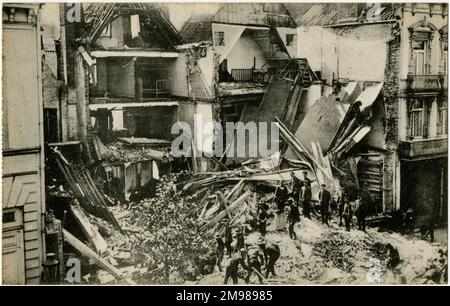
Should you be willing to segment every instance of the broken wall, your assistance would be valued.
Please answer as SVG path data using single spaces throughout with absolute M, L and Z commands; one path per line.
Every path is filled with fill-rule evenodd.
M 258 69 L 264 68 L 268 68 L 266 55 L 270 55 L 269 54 L 271 50 L 268 47 L 267 50 L 263 50 L 260 44 L 264 43 L 264 39 L 268 41 L 269 29 L 265 33 L 260 35 L 265 35 L 266 37 L 257 39 L 261 41 L 259 43 L 256 38 L 253 38 L 249 31 L 244 31 L 238 40 L 232 48 L 227 57 L 227 69 L 230 74 L 232 69 L 252 69 L 255 62 L 255 68 Z
M 298 28 L 298 58 L 307 58 L 313 71 L 322 71 L 322 79 L 327 79 L 327 84 L 331 85 L 332 78 L 346 78 L 357 81 L 376 81 L 381 82 L 384 78 L 384 70 L 386 62 L 386 46 L 387 42 L 390 38 L 391 28 L 391 24 L 373 24 L 367 25 L 361 24 L 357 26 L 351 26 L 331 28 L 323 28 L 318 26 Z
M 297 30 L 296 28 L 278 27 L 276 30 L 288 52 L 290 57 L 292 58 L 296 58 L 297 56 L 297 47 L 298 43 L 297 34 Z M 287 46 L 286 35 L 288 34 L 292 34 L 294 35 L 294 39 L 291 45 Z
M 180 52 L 178 57 L 175 61 L 171 61 L 168 65 L 169 70 L 168 75 L 171 94 L 175 96 L 184 97 L 188 97 L 188 89 L 187 70 L 186 65 L 187 61 L 187 57 L 184 52 Z

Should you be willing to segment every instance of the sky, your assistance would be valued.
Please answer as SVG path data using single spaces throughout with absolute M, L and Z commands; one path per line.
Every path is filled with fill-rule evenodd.
M 177 29 L 180 29 L 184 23 L 190 16 L 197 15 L 202 15 L 211 13 L 215 13 L 219 9 L 220 3 L 164 3 L 169 8 L 169 12 L 171 21 Z M 42 7 L 41 14 L 41 20 L 42 24 L 49 25 L 59 25 L 58 3 L 47 3 Z

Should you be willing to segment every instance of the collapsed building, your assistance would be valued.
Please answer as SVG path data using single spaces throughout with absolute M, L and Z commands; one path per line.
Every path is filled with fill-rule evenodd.
M 81 21 L 65 22 L 70 4 L 59 4 L 60 25 L 53 27 L 41 26 L 33 18 L 36 7 L 3 8 L 6 35 L 25 17 L 37 39 L 38 60 L 29 67 L 37 67 L 36 78 L 42 77 L 42 88 L 31 88 L 40 108 L 31 109 L 36 120 L 27 122 L 26 127 L 36 142 L 15 143 L 13 136 L 18 109 L 8 106 L 22 99 L 21 92 L 8 82 L 3 112 L 14 120 L 4 120 L 4 163 L 14 159 L 22 168 L 3 167 L 3 209 L 10 221 L 3 229 L 4 241 L 17 241 L 15 246 L 6 248 L 3 254 L 20 268 L 8 274 L 10 283 L 37 282 L 42 273 L 44 281 L 63 280 L 66 260 L 80 253 L 117 279 L 134 283 L 119 270 L 117 260 L 129 264 L 133 246 L 155 239 L 147 227 L 137 222 L 148 222 L 151 198 L 157 193 L 156 185 L 166 174 L 190 172 L 175 188 L 195 201 L 201 228 L 222 229 L 220 221 L 228 216 L 237 225 L 247 222 L 243 216 L 257 208 L 258 201 L 271 203 L 280 182 L 289 182 L 291 171 L 301 178 L 305 170 L 313 179 L 313 200 L 317 202 L 318 185 L 325 182 L 336 196 L 341 185 L 353 198 L 367 190 L 371 198 L 371 221 L 389 222 L 399 210 L 416 209 L 418 225 L 447 222 L 447 6 L 438 4 L 365 5 L 357 4 L 224 4 L 214 15 L 190 17 L 178 34 L 162 5 L 97 3 L 81 8 Z M 280 150 L 271 155 L 247 155 L 257 143 L 247 135 L 245 156 L 236 157 L 225 147 L 222 156 L 206 157 L 216 143 L 191 142 L 192 158 L 173 158 L 170 147 L 175 137 L 171 128 L 178 122 L 186 122 L 194 132 L 215 139 L 214 129 L 195 130 L 195 114 L 201 114 L 203 123 L 217 121 L 225 128 L 227 123 L 274 123 L 280 131 Z M 8 50 L 4 60 L 8 68 L 17 64 L 13 56 L 20 47 Z M 117 231 L 123 240 L 109 245 L 105 237 Z M 126 207 L 116 204 L 129 202 L 138 204 Z M 39 161 L 31 166 L 24 157 Z M 50 275 L 57 264 L 59 276 Z M 130 270 L 149 269 L 134 265 Z M 12 68 L 5 72 L 11 78 Z M 31 125 L 42 127 L 34 130 Z

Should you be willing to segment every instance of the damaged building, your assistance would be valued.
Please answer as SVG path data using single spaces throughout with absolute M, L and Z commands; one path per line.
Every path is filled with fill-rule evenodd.
M 313 150 L 310 144 L 319 141 L 323 153 L 328 153 L 337 169 L 341 166 L 354 176 L 358 188 L 367 188 L 373 201 L 372 213 L 388 213 L 413 208 L 419 217 L 418 226 L 431 219 L 444 220 L 447 213 L 447 33 L 448 12 L 445 4 L 320 4 L 287 5 L 298 26 L 298 57 L 306 58 L 314 71 L 319 71 L 324 85 L 324 91 L 332 94 L 319 100 L 307 115 L 296 133 L 307 149 Z M 306 134 L 307 129 L 315 132 Z
M 74 4 L 53 4 L 57 24 L 40 23 L 41 11 L 50 5 L 3 4 L 3 221 L 2 236 L 3 282 L 12 284 L 65 283 L 68 260 L 81 260 L 81 283 L 183 283 L 199 281 L 198 259 L 211 250 L 213 237 L 232 228 L 247 231 L 258 218 L 262 207 L 267 207 L 269 232 L 283 243 L 282 249 L 299 253 L 281 257 L 284 273 L 304 273 L 302 280 L 327 283 L 328 260 L 352 282 L 351 269 L 360 249 L 367 248 L 361 258 L 370 259 L 379 240 L 393 233 L 360 231 L 346 233 L 337 226 L 326 227 L 315 219 L 320 213 L 320 185 L 326 185 L 335 205 L 344 191 L 354 205 L 363 193 L 369 195 L 368 224 L 401 231 L 393 225 L 397 216 L 413 209 L 416 227 L 440 227 L 447 223 L 448 94 L 447 75 L 448 8 L 446 4 L 222 3 L 214 14 L 192 14 L 178 30 L 171 22 L 168 5 L 153 3 L 110 3 Z M 310 187 L 312 218 L 301 218 L 301 246 L 311 250 L 313 261 L 282 235 L 274 219 L 285 212 L 278 208 L 280 190 L 293 188 L 294 176 Z M 211 122 L 218 122 L 226 136 L 229 123 L 256 127 L 257 137 L 244 133 L 245 152 L 235 152 L 238 135 L 217 155 L 208 155 L 222 145 Z M 172 147 L 181 123 L 190 127 L 188 156 L 177 156 Z M 261 122 L 274 124 L 277 134 L 270 129 L 269 138 L 278 145 L 277 151 L 260 151 Z M 433 268 L 422 266 L 408 275 L 408 283 Z M 81 19 L 66 20 L 70 11 L 78 7 Z M 358 277 L 366 277 L 367 267 L 359 266 Z

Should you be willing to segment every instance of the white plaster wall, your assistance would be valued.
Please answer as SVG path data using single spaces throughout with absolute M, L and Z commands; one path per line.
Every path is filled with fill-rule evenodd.
M 180 52 L 178 58 L 174 61 L 169 64 L 169 69 L 168 76 L 169 80 L 170 88 L 172 95 L 183 97 L 188 97 L 187 77 L 186 62 L 187 61 L 185 53 Z
M 200 67 L 203 77 L 207 87 L 209 88 L 211 92 L 213 92 L 213 88 L 214 68 L 215 68 L 214 61 L 214 52 L 213 48 L 209 47 L 207 50 L 206 57 L 200 58 L 198 62 L 198 66 Z
M 256 63 L 255 68 L 258 69 L 262 68 L 266 62 L 265 54 L 257 43 L 248 33 L 249 32 L 244 32 L 227 57 L 228 61 L 228 70 L 230 73 L 232 69 L 249 69 L 253 67 L 254 59 L 256 59 Z
M 372 81 L 382 81 L 384 78 L 384 72 L 386 60 L 386 44 L 390 37 L 390 26 L 382 24 L 340 28 L 302 27 L 298 27 L 298 57 L 307 59 L 313 70 L 322 72 L 322 79 L 326 79 L 328 84 L 331 84 L 332 77 L 347 78 L 351 80 Z
M 294 28 L 278 27 L 280 28 L 276 28 L 277 31 L 282 40 L 284 45 L 288 51 L 290 57 L 293 58 L 297 57 L 297 53 L 298 37 L 297 30 L 298 29 Z M 289 46 L 287 46 L 286 41 L 286 34 L 295 34 L 294 39 L 293 45 Z
M 219 24 L 213 23 L 212 26 L 213 44 L 214 42 L 214 36 L 216 31 L 220 31 L 224 32 L 225 46 L 214 46 L 216 51 L 221 57 L 221 61 L 226 58 L 229 53 L 245 29 L 245 26 L 233 25 Z

